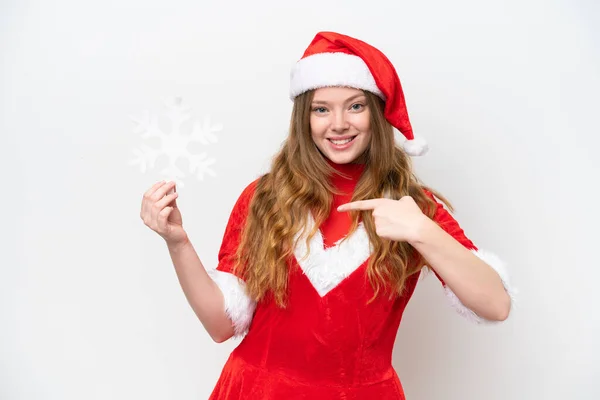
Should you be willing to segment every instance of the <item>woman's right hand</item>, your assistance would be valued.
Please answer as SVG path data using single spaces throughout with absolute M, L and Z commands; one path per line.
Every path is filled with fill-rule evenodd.
M 182 223 L 182 217 L 176 202 L 178 195 L 176 191 L 174 182 L 165 182 L 161 181 L 156 183 L 148 190 L 144 193 L 142 203 L 140 216 L 144 224 L 164 238 L 168 245 L 176 245 L 180 243 L 184 243 L 188 239 L 187 234 L 183 228 Z M 172 193 L 169 192 L 173 189 Z

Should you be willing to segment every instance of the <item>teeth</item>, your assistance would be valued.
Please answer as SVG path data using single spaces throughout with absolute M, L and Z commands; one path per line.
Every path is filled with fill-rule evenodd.
M 342 145 L 350 142 L 354 138 L 348 138 L 350 139 L 340 140 L 336 140 L 330 139 L 331 142 L 337 145 Z

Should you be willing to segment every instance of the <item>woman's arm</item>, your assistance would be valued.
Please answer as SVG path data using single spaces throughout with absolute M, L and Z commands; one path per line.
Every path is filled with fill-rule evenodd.
M 213 340 L 218 343 L 224 342 L 234 335 L 233 325 L 226 312 L 223 293 L 206 271 L 191 242 L 187 240 L 177 245 L 168 245 L 169 252 L 179 281 L 185 295 L 191 307 Z
M 507 272 L 501 260 L 491 253 L 480 251 L 466 236 L 454 218 L 444 209 L 443 204 L 437 202 L 437 209 L 432 219 L 423 213 L 412 197 L 405 196 L 398 200 L 383 198 L 356 201 L 339 206 L 337 211 L 364 210 L 372 210 L 377 233 L 380 237 L 391 240 L 408 242 L 422 255 L 444 285 L 446 294 L 459 313 L 478 323 L 486 321 L 502 321 L 507 318 L 512 306 L 515 290 L 510 283 Z M 435 197 L 430 193 L 426 192 L 434 201 Z
M 503 321 L 509 316 L 511 305 L 511 299 L 504 286 L 497 272 L 471 251 L 461 244 L 431 219 L 424 217 L 417 226 L 416 232 L 410 243 L 427 261 L 429 266 L 438 274 L 464 305 L 481 317 L 488 320 Z

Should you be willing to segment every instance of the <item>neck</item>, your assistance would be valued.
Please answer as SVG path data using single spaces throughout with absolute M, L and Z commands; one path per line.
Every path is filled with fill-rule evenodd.
M 332 177 L 332 182 L 337 186 L 341 184 L 345 186 L 344 183 L 356 183 L 364 171 L 365 163 L 356 163 L 338 164 L 328 159 L 327 160 L 328 164 L 337 172 Z

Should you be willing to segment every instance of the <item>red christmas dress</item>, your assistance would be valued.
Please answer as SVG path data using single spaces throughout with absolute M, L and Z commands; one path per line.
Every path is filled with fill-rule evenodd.
M 332 212 L 310 243 L 310 256 L 303 257 L 307 250 L 301 239 L 290 264 L 287 308 L 279 309 L 271 298 L 256 304 L 245 295 L 243 281 L 231 273 L 233 265 L 231 259 L 239 243 L 240 234 L 257 181 L 252 182 L 243 192 L 233 208 L 223 239 L 217 268 L 208 272 L 224 293 L 226 311 L 233 322 L 237 336 L 244 338 L 231 354 L 211 395 L 210 400 L 306 399 L 315 400 L 344 399 L 405 399 L 401 383 L 392 365 L 392 350 L 403 312 L 416 286 L 420 273 L 408 278 L 406 294 L 390 299 L 384 295 L 367 305 L 374 293 L 365 274 L 370 252 L 369 240 L 362 224 L 345 242 L 338 243 L 350 230 L 350 214 L 337 212 L 336 207 L 349 201 L 363 168 L 360 164 L 334 165 L 339 170 L 351 175 L 351 180 L 336 175 L 331 182 L 345 193 L 334 196 Z M 479 251 L 451 216 L 439 202 L 434 219 L 457 240 L 483 259 L 499 273 L 510 294 L 507 272 L 499 259 L 492 254 Z M 464 316 L 476 322 L 486 322 L 464 306 L 447 286 L 443 287 L 452 305 Z

